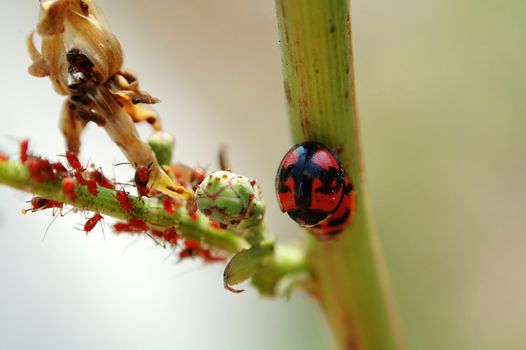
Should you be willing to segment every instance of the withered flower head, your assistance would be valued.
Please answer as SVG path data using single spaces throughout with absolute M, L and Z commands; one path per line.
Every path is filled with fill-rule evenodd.
M 49 76 L 57 92 L 64 95 L 70 95 L 75 93 L 70 86 L 75 84 L 75 80 L 92 79 L 98 84 L 103 84 L 121 69 L 123 58 L 122 48 L 118 40 L 108 29 L 99 11 L 92 0 L 40 0 L 40 16 L 36 31 L 42 36 L 42 49 L 41 54 L 36 48 L 33 42 L 32 34 L 28 39 L 28 47 L 33 63 L 28 69 L 31 74 L 38 77 Z M 83 76 L 84 72 L 71 72 L 71 66 L 80 66 L 68 64 L 68 60 L 75 59 L 83 56 L 94 66 L 89 68 L 92 76 Z

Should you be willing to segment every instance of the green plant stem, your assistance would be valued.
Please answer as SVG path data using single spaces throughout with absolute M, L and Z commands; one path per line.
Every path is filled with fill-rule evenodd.
M 357 211 L 352 225 L 333 242 L 320 242 L 312 238 L 306 258 L 311 275 L 310 291 L 320 303 L 341 349 L 404 349 L 403 337 L 388 285 L 377 237 L 370 223 L 366 198 L 355 96 L 349 8 L 349 0 L 276 0 L 277 13 L 285 78 L 285 90 L 294 142 L 313 140 L 324 143 L 337 151 L 346 170 L 354 184 L 357 195 Z
M 132 216 L 145 222 L 153 229 L 161 230 L 173 227 L 186 238 L 204 242 L 214 247 L 229 253 L 236 253 L 249 246 L 246 241 L 228 230 L 217 230 L 210 226 L 208 220 L 202 215 L 198 215 L 196 220 L 191 218 L 184 207 L 176 208 L 173 215 L 166 213 L 161 202 L 154 198 L 140 198 L 130 195 L 134 209 L 132 213 L 125 211 L 120 205 L 115 196 L 115 191 L 104 188 L 99 188 L 99 193 L 97 197 L 91 195 L 85 186 L 76 186 L 77 199 L 74 201 L 63 195 L 60 180 L 51 181 L 47 180 L 41 183 L 31 180 L 26 166 L 17 161 L 0 162 L 0 183 L 14 188 L 41 196 L 45 198 L 55 200 L 83 209 L 96 212 L 126 221 Z
M 49 199 L 67 204 L 83 210 L 97 212 L 117 219 L 126 220 L 132 217 L 142 220 L 152 229 L 159 230 L 175 227 L 178 233 L 186 238 L 201 242 L 230 254 L 235 255 L 241 252 L 246 252 L 252 245 L 237 233 L 229 230 L 219 230 L 211 226 L 209 220 L 203 215 L 189 216 L 186 209 L 182 206 L 175 209 L 175 214 L 167 214 L 160 200 L 156 198 L 140 198 L 128 195 L 133 204 L 133 212 L 127 212 L 122 208 L 117 200 L 115 191 L 104 188 L 98 188 L 99 193 L 96 197 L 90 194 L 85 186 L 76 186 L 77 198 L 73 201 L 62 193 L 61 179 L 47 180 L 42 183 L 35 182 L 29 175 L 28 167 L 17 161 L 1 161 L 0 166 L 0 184 L 31 193 Z M 302 281 L 306 270 L 304 253 L 301 249 L 284 245 L 278 245 L 274 240 L 270 240 L 265 243 L 266 253 L 249 260 L 252 264 L 247 274 L 236 277 L 242 281 L 254 275 L 253 285 L 263 295 L 273 296 L 289 292 L 286 288 Z M 279 284 L 284 276 L 291 282 L 278 290 Z M 259 228 L 255 228 L 257 235 L 263 235 L 264 222 Z M 245 269 L 249 265 L 237 267 Z

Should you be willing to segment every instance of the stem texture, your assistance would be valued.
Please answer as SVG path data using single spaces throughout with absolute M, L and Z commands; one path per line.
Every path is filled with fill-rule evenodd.
M 299 142 L 307 140 L 322 142 L 338 152 L 343 165 L 353 181 L 357 196 L 357 211 L 352 225 L 336 239 L 330 242 L 320 242 L 312 238 L 307 255 L 311 278 L 310 291 L 320 303 L 341 349 L 401 349 L 405 347 L 384 269 L 384 265 L 377 237 L 370 223 L 367 206 L 355 95 L 349 7 L 349 0 L 276 0 L 276 4 L 285 79 L 285 90 L 294 142 Z

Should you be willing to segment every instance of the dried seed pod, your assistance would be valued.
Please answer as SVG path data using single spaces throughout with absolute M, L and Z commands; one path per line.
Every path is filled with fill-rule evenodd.
M 263 218 L 265 210 L 265 205 L 261 196 L 261 191 L 255 180 L 239 175 L 225 171 L 216 171 L 208 176 L 198 187 L 195 193 L 197 205 L 200 211 L 210 218 L 219 223 L 224 227 L 228 227 L 238 231 L 247 229 L 255 226 L 259 224 Z

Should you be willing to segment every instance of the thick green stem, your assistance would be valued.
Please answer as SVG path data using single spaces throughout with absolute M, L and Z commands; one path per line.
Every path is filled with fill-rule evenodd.
M 357 193 L 357 211 L 352 225 L 337 239 L 331 242 L 322 242 L 312 239 L 309 248 L 307 260 L 311 274 L 310 292 L 319 300 L 341 349 L 404 349 L 404 342 L 388 285 L 377 237 L 369 221 L 359 137 L 355 97 L 349 7 L 349 0 L 276 0 L 277 13 L 280 35 L 285 78 L 285 87 L 294 141 L 314 140 L 324 143 L 337 151 L 346 170 L 353 182 Z

